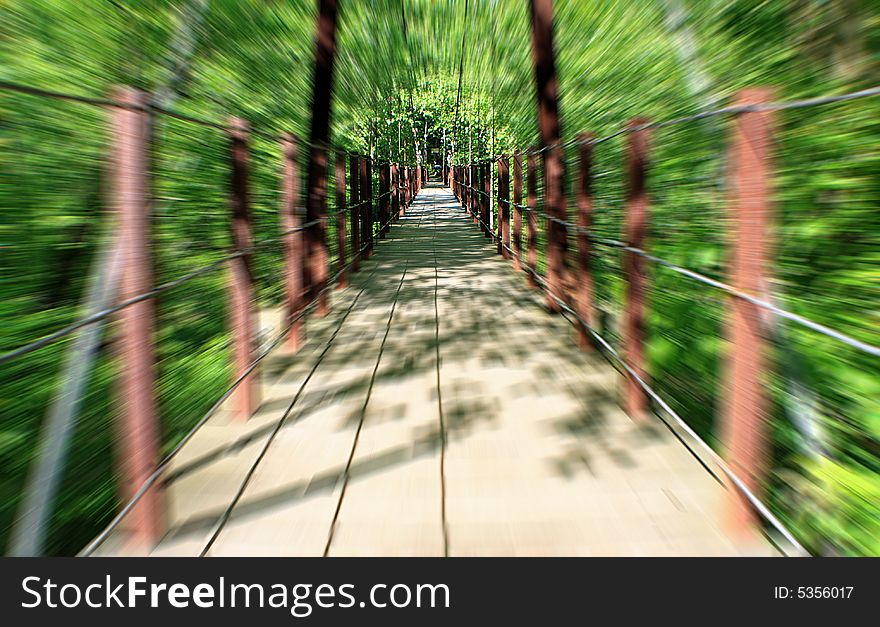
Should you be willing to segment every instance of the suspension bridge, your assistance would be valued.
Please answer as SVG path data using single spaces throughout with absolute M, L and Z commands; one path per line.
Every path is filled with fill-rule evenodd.
M 218 412 L 192 439 L 168 469 L 164 483 L 170 524 L 154 555 L 452 555 L 645 555 L 773 553 L 769 544 L 738 545 L 724 534 L 720 514 L 724 491 L 720 471 L 680 442 L 689 436 L 658 424 L 634 424 L 615 400 L 618 374 L 601 356 L 578 349 L 567 321 L 548 315 L 540 297 L 504 262 L 448 189 L 435 185 L 424 188 L 344 290 L 335 292 L 333 313 L 308 326 L 306 342 L 295 355 L 282 351 L 266 359 L 259 407 L 248 422 L 236 421 L 229 410 Z M 126 533 L 118 530 L 99 547 L 97 554 L 124 553 Z

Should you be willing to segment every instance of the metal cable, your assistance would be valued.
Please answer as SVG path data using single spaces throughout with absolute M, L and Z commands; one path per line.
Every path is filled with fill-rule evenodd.
M 782 101 L 750 105 L 733 105 L 717 109 L 699 112 L 689 115 L 664 121 L 652 122 L 620 129 L 605 136 L 594 138 L 576 139 L 521 151 L 521 155 L 537 155 L 556 147 L 563 148 L 584 145 L 594 145 L 603 143 L 622 135 L 649 129 L 657 129 L 692 122 L 711 117 L 725 115 L 734 115 L 751 112 L 781 111 L 833 104 L 865 97 L 880 96 L 880 86 L 843 94 L 787 101 Z
M 293 325 L 314 309 L 322 296 L 332 288 L 339 276 L 353 265 L 354 258 L 327 281 L 327 285 L 289 321 L 287 325 L 267 346 L 193 427 L 181 440 L 159 463 L 151 474 L 118 513 L 95 539 L 82 550 L 81 555 L 87 557 L 93 554 L 103 543 L 165 471 L 173 459 L 208 421 L 239 386 L 269 353 L 276 348 L 287 335 Z M 358 256 L 367 249 L 369 245 L 364 245 L 358 252 Z M 383 227 L 392 223 L 393 217 Z
M 644 391 L 649 396 L 692 438 L 709 454 L 713 461 L 728 478 L 734 486 L 748 501 L 755 511 L 778 531 L 800 554 L 810 555 L 787 529 L 753 493 L 727 464 L 669 405 L 657 392 L 653 390 L 604 338 L 589 325 L 571 306 L 556 295 L 541 274 L 533 270 L 524 263 L 520 264 L 533 276 L 542 289 L 566 312 L 575 318 L 606 351 L 619 363 Z M 502 242 L 504 248 L 523 262 L 522 257 Z M 487 225 L 478 217 L 480 224 Z M 681 441 L 690 449 L 686 442 Z
M 0 364 L 42 348 L 79 329 L 101 320 L 132 305 L 155 297 L 162 293 L 177 287 L 193 279 L 222 268 L 225 263 L 231 260 L 245 256 L 271 243 L 277 242 L 286 235 L 308 229 L 320 221 L 315 220 L 284 232 L 280 235 L 263 240 L 258 243 L 230 254 L 216 261 L 196 269 L 182 276 L 158 286 L 148 291 L 130 298 L 111 307 L 82 318 L 52 333 L 30 343 L 0 355 Z
M 589 230 L 539 211 L 547 219 L 565 226 L 575 232 L 586 235 L 593 242 L 605 246 L 617 248 L 635 254 L 692 279 L 720 290 L 730 295 L 748 302 L 828 337 L 832 338 L 873 356 L 880 356 L 880 347 L 864 342 L 831 328 L 799 315 L 780 308 L 772 303 L 755 297 L 728 284 L 711 278 L 695 271 L 679 266 L 669 261 L 651 254 L 641 249 L 630 246 L 621 241 L 593 236 Z
M 130 104 L 107 98 L 98 98 L 43 89 L 7 81 L 0 81 L 0 91 L 10 91 L 35 96 L 75 102 L 94 106 L 109 107 L 162 115 L 182 121 L 227 133 L 237 130 L 234 126 L 176 111 L 154 104 L 140 105 Z M 374 160 L 368 155 L 358 153 L 342 147 L 336 147 L 331 144 L 321 144 L 298 138 L 297 142 L 305 146 L 330 151 L 336 149 L 350 156 Z M 285 136 L 280 133 L 253 128 L 248 130 L 252 135 L 272 141 L 280 142 L 285 140 Z

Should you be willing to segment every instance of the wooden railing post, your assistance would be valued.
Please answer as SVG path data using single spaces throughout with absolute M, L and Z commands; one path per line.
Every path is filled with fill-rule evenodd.
M 254 310 L 254 286 L 252 254 L 248 252 L 231 260 L 230 309 L 234 358 L 234 375 L 236 379 L 245 372 L 255 358 L 257 346 L 256 326 L 257 322 Z M 252 245 L 252 229 L 249 202 L 249 151 L 248 142 L 249 128 L 247 122 L 238 118 L 232 118 L 229 122 L 231 142 L 231 222 L 233 249 L 238 252 L 250 249 Z M 254 412 L 259 403 L 258 374 L 254 369 L 238 387 L 231 398 L 238 420 L 247 420 Z
M 482 195 L 480 192 L 483 188 L 482 181 L 483 171 L 480 165 L 475 164 L 474 169 L 474 205 L 476 222 L 480 224 L 481 231 L 485 232 L 486 228 L 483 222 Z
M 468 215 L 470 214 L 469 195 L 469 189 L 468 189 L 470 174 L 470 168 L 467 164 L 460 166 L 460 177 L 461 187 L 460 191 L 462 200 L 462 207 Z
M 764 482 L 768 460 L 768 427 L 766 382 L 767 370 L 766 347 L 762 332 L 761 311 L 758 306 L 743 299 L 730 297 L 727 330 L 729 349 L 726 362 L 724 410 L 722 432 L 728 461 L 733 469 L 753 494 L 760 494 Z M 729 273 L 732 285 L 739 291 L 759 297 L 766 291 L 767 263 L 769 258 L 771 221 L 772 131 L 773 117 L 770 111 L 742 112 L 735 118 L 733 140 L 730 150 L 731 180 L 729 210 L 729 220 L 733 228 L 733 248 Z M 738 490 L 730 489 L 727 524 L 736 537 L 745 538 L 756 529 L 758 522 L 753 509 Z M 752 88 L 741 91 L 735 105 L 746 106 L 773 101 L 773 92 L 766 88 Z
M 352 238 L 351 242 L 352 264 L 352 272 L 359 272 L 361 259 L 360 250 L 361 246 L 360 237 L 360 184 L 359 161 L 358 157 L 351 155 L 349 158 L 349 184 L 350 190 L 349 203 L 351 214 L 351 224 Z
M 482 197 L 478 190 L 482 190 L 482 170 L 480 166 L 474 163 L 473 176 L 474 180 L 473 185 L 473 191 L 474 221 L 479 224 L 481 232 L 485 232 L 485 226 L 482 221 Z
M 466 168 L 465 166 L 457 166 L 456 171 L 456 175 L 457 179 L 456 186 L 458 190 L 458 196 L 461 203 L 462 209 L 467 210 Z
M 379 169 L 379 183 L 380 205 L 379 211 L 380 215 L 380 239 L 384 239 L 388 229 L 387 224 L 390 218 L 389 213 L 389 164 L 385 163 L 381 163 Z
M 367 213 L 366 217 L 367 231 L 369 235 L 369 252 L 371 256 L 374 252 L 374 234 L 375 212 L 375 199 L 373 189 L 373 172 L 375 168 L 375 164 L 372 158 L 368 158 L 367 183 Z
M 482 209 L 482 218 L 485 225 L 485 236 L 491 238 L 493 235 L 491 220 L 491 206 L 490 201 L 491 183 L 491 170 L 488 163 L 483 163 L 481 167 L 481 177 L 483 194 L 481 195 Z
M 526 273 L 527 284 L 531 287 L 537 287 L 535 276 L 537 272 L 537 211 L 538 207 L 537 188 L 537 162 L 533 148 L 529 152 L 527 159 L 527 205 L 529 209 L 527 213 L 527 264 L 530 271 Z
M 394 222 L 398 221 L 400 208 L 399 207 L 399 170 L 397 162 L 391 165 L 392 193 L 391 197 L 392 203 L 392 214 Z
M 471 194 L 470 185 L 472 185 L 471 180 L 471 165 L 464 165 L 462 168 L 462 177 L 463 187 L 462 191 L 463 197 L 463 201 L 462 205 L 468 215 L 472 216 L 471 203 Z M 474 219 L 473 222 L 477 222 Z
M 337 15 L 338 11 L 337 0 L 319 0 L 315 42 L 315 60 L 311 109 L 312 117 L 311 122 L 307 184 L 306 221 L 315 223 L 307 232 L 310 274 L 309 285 L 311 298 L 318 298 L 316 314 L 324 316 L 329 312 L 329 295 L 326 289 L 328 277 L 328 255 L 326 237 L 326 214 L 329 134 L 332 105 L 332 82 L 336 45 Z
M 483 165 L 476 164 L 474 167 L 474 210 L 476 218 L 484 235 L 488 235 L 488 228 L 486 225 L 486 217 L 483 210 L 483 181 Z
M 473 164 L 473 188 L 472 192 L 473 196 L 472 201 L 474 212 L 474 222 L 480 225 L 481 232 L 485 230 L 485 228 L 481 221 L 482 213 L 481 196 L 477 191 L 482 189 L 481 178 L 481 169 L 477 164 Z
M 522 155 L 518 150 L 514 155 L 513 180 L 513 210 L 514 208 L 513 237 L 512 248 L 514 252 L 513 257 L 513 266 L 515 271 L 521 271 L 522 243 Z
M 298 157 L 298 139 L 292 133 L 283 133 L 282 146 L 284 158 L 283 175 L 283 188 L 281 218 L 285 264 L 285 310 L 286 322 L 291 325 L 284 345 L 290 350 L 296 351 L 300 348 L 303 340 L 303 320 L 292 321 L 300 312 L 304 304 L 303 281 L 303 233 L 296 230 L 302 227 L 299 182 Z
M 494 207 L 492 203 L 493 169 L 489 162 L 483 164 L 484 172 L 483 198 L 485 203 L 484 208 L 485 214 L 484 219 L 487 225 L 488 236 L 493 239 L 495 231 L 494 215 Z
M 123 301 L 149 291 L 154 286 L 151 253 L 150 187 L 149 176 L 149 119 L 146 110 L 149 100 L 145 93 L 132 88 L 119 88 L 114 96 L 115 100 L 131 106 L 114 108 L 112 115 L 114 147 L 112 179 L 113 206 L 119 221 L 122 267 L 119 298 Z M 146 299 L 122 309 L 119 315 L 121 329 L 118 352 L 121 363 L 119 387 L 118 459 L 123 499 L 130 499 L 153 472 L 159 459 L 159 430 L 157 404 L 155 393 L 154 300 Z M 131 547 L 139 553 L 151 549 L 164 531 L 165 512 L 163 495 L 158 487 L 153 487 L 136 504 L 126 520 Z
M 562 309 L 556 299 L 565 299 L 566 249 L 566 203 L 564 185 L 564 171 L 560 141 L 561 135 L 558 106 L 558 84 L 555 66 L 555 54 L 553 40 L 553 0 L 531 0 L 532 42 L 538 109 L 538 126 L 542 143 L 545 187 L 545 208 L 548 215 L 547 280 L 549 290 L 553 295 L 547 294 L 547 306 L 550 311 L 558 312 Z
M 363 250 L 362 259 L 367 260 L 370 256 L 370 242 L 369 219 L 371 200 L 369 186 L 369 163 L 367 157 L 359 157 L 359 173 L 360 181 L 359 185 L 360 195 L 359 209 L 360 223 L 360 236 L 361 242 L 360 246 Z
M 465 192 L 466 200 L 466 208 L 471 217 L 474 224 L 478 222 L 476 218 L 476 210 L 474 189 L 476 185 L 475 167 L 472 163 L 466 166 L 467 187 Z
M 591 328 L 595 328 L 594 305 L 594 284 L 591 268 L 591 247 L 590 230 L 592 226 L 592 146 L 590 142 L 592 136 L 588 134 L 580 134 L 577 138 L 580 149 L 580 170 L 577 193 L 577 265 L 576 306 L 578 314 Z M 577 341 L 581 348 L 592 348 L 591 336 L 583 324 L 578 324 Z
M 544 152 L 545 209 L 548 215 L 547 258 L 548 275 L 547 280 L 550 289 L 559 299 L 567 300 L 567 225 L 567 212 L 563 180 L 564 172 L 561 147 L 557 144 Z M 550 311 L 559 312 L 562 308 L 556 299 L 548 298 L 547 304 Z
M 628 179 L 625 225 L 625 240 L 629 247 L 645 250 L 649 216 L 649 204 L 646 187 L 650 131 L 645 129 L 631 131 L 628 135 L 627 163 Z M 623 340 L 625 360 L 643 381 L 647 376 L 644 365 L 645 314 L 645 303 L 647 284 L 647 267 L 645 258 L 632 252 L 624 251 L 623 268 L 627 283 L 627 295 L 624 315 Z M 633 377 L 626 376 L 624 408 L 633 420 L 643 420 L 647 418 L 648 399 L 643 389 Z M 637 118 L 630 121 L 628 128 L 638 128 L 648 123 L 645 119 Z
M 338 256 L 337 272 L 339 276 L 337 284 L 339 288 L 345 288 L 348 284 L 347 253 L 347 236 L 346 159 L 344 150 L 337 150 L 335 154 L 335 177 L 336 197 L 335 201 L 336 211 L 336 229 Z
M 478 198 L 479 197 L 476 191 L 479 187 L 478 176 L 478 169 L 475 163 L 470 165 L 470 183 L 471 187 L 469 190 L 469 203 L 471 210 L 473 223 L 479 224 Z M 480 229 L 482 230 L 482 226 L 480 223 Z
M 498 213 L 500 217 L 500 235 L 498 247 L 498 252 L 506 259 L 511 258 L 510 249 L 510 233 L 509 166 L 509 157 L 503 156 L 498 162 Z
M 400 192 L 401 196 L 400 207 L 400 215 L 401 217 L 405 216 L 408 205 L 408 166 L 403 166 L 400 170 L 400 175 L 401 179 L 400 184 Z

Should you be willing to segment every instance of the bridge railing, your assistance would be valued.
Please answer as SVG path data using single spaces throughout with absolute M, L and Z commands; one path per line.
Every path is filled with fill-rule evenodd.
M 701 449 L 698 453 L 716 463 L 731 496 L 726 517 L 732 534 L 743 537 L 766 526 L 794 552 L 805 552 L 801 544 L 764 502 L 770 462 L 771 423 L 767 418 L 770 401 L 768 351 L 774 319 L 785 320 L 874 358 L 880 356 L 879 347 L 781 307 L 770 293 L 773 180 L 774 113 L 781 111 L 809 108 L 880 95 L 880 87 L 843 95 L 774 103 L 770 89 L 744 89 L 731 106 L 661 122 L 636 117 L 618 131 L 599 137 L 585 133 L 555 146 L 536 147 L 449 168 L 450 187 L 464 208 L 517 271 L 524 270 L 527 283 L 544 289 L 550 310 L 562 312 L 576 325 L 576 342 L 586 350 L 599 349 L 623 371 L 621 404 L 635 421 L 644 421 L 649 410 L 688 435 Z M 727 187 L 728 281 L 716 279 L 649 252 L 651 193 L 648 176 L 651 160 L 651 134 L 656 130 L 717 118 L 731 118 L 726 156 L 729 169 Z M 724 455 L 720 455 L 673 405 L 647 371 L 645 351 L 649 312 L 648 297 L 651 264 L 727 296 L 726 337 L 728 347 L 724 355 L 720 426 Z M 596 179 L 616 173 L 595 170 L 596 153 L 617 137 L 624 141 L 621 237 L 604 237 L 595 229 Z M 544 208 L 538 158 L 565 149 L 577 150 L 573 171 L 574 219 L 565 211 L 553 216 Z M 597 297 L 597 265 L 605 279 L 609 268 L 620 271 L 623 281 L 619 320 L 615 324 Z M 563 257 L 557 264 L 552 261 L 554 247 Z
M 147 92 L 121 86 L 110 98 L 94 98 L 1 82 L 0 89 L 20 97 L 72 102 L 104 111 L 103 131 L 107 138 L 105 204 L 109 220 L 109 248 L 100 265 L 84 315 L 61 327 L 7 349 L 0 356 L 0 364 L 25 361 L 73 337 L 95 332 L 104 323 L 113 322 L 117 382 L 116 451 L 122 506 L 83 553 L 90 554 L 121 525 L 129 541 L 142 550 L 150 547 L 165 531 L 165 512 L 160 479 L 180 450 L 223 406 L 239 420 L 246 420 L 260 407 L 260 365 L 276 347 L 297 351 L 305 339 L 305 316 L 329 312 L 328 294 L 335 284 L 342 287 L 404 212 L 421 185 L 418 167 L 394 164 L 333 146 L 335 208 L 305 221 L 300 148 L 308 144 L 292 133 L 263 130 L 237 117 L 221 122 L 155 106 Z M 230 382 L 207 411 L 171 441 L 164 439 L 160 408 L 165 404 L 157 382 L 157 341 L 168 334 L 157 317 L 157 301 L 176 291 L 198 290 L 201 279 L 226 273 L 226 324 L 231 352 Z M 226 171 L 213 171 L 212 185 L 226 186 L 229 249 L 216 251 L 215 260 L 157 284 L 155 269 L 159 247 L 168 239 L 156 237 L 156 205 L 167 201 L 188 209 L 182 198 L 166 198 L 167 177 L 175 175 L 172 164 L 156 162 L 157 150 L 174 146 L 172 132 L 159 124 L 164 118 L 183 128 L 220 134 L 211 145 L 225 152 Z M 88 350 L 72 345 L 69 361 L 78 367 L 61 373 L 61 389 L 42 428 L 25 485 L 19 492 L 18 513 L 7 552 L 21 556 L 45 553 L 49 531 L 60 532 L 52 521 L 65 471 L 77 417 L 99 346 L 93 342 Z M 260 275 L 269 276 L 270 294 L 279 294 L 283 313 L 275 334 L 258 328 L 258 308 Z M 265 214 L 255 223 L 254 196 L 262 207 L 277 203 L 275 225 Z M 320 289 L 309 269 L 326 266 L 327 283 Z M 198 159 L 193 152 L 176 157 Z M 206 230 L 213 217 L 204 215 Z

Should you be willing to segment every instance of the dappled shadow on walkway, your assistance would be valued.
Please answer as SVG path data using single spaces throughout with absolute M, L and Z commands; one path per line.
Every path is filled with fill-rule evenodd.
M 330 555 L 603 554 L 725 554 L 733 550 L 715 525 L 711 502 L 719 488 L 666 431 L 635 426 L 621 413 L 616 404 L 617 374 L 600 356 L 577 349 L 569 323 L 547 312 L 540 295 L 527 287 L 523 273 L 515 273 L 444 188 L 426 187 L 344 290 L 334 292 L 332 314 L 308 322 L 306 345 L 296 354 L 276 354 L 264 372 L 264 401 L 248 425 L 217 422 L 192 442 L 167 479 L 173 525 L 157 554 L 195 554 L 222 524 L 210 554 Z M 243 492 L 236 506 L 228 508 L 236 489 Z

